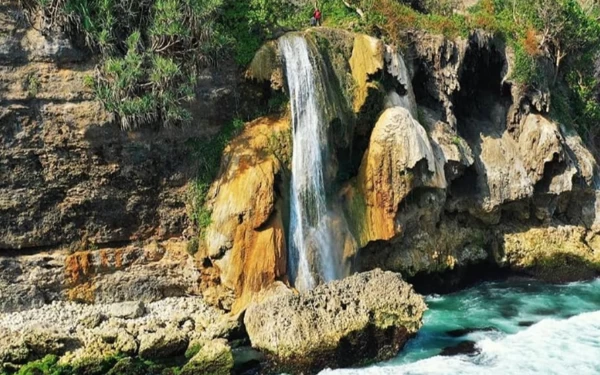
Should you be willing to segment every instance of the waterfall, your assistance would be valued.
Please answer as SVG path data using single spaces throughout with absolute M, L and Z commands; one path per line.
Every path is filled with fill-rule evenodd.
M 332 241 L 332 236 L 326 198 L 324 168 L 324 163 L 328 153 L 327 124 L 319 94 L 325 92 L 324 84 L 314 63 L 307 41 L 301 35 L 289 35 L 279 39 L 280 50 L 283 57 L 287 83 L 291 104 L 293 131 L 293 145 L 291 191 L 291 200 L 288 272 L 292 283 L 299 290 L 310 290 L 320 282 L 333 280 L 341 277 L 339 256 Z

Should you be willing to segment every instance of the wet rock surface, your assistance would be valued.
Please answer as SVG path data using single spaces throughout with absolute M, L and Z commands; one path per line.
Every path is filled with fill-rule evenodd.
M 480 349 L 477 347 L 475 342 L 471 341 L 464 341 L 454 346 L 447 347 L 442 350 L 440 354 L 442 356 L 450 356 L 467 355 L 472 356 L 476 355 L 480 353 Z

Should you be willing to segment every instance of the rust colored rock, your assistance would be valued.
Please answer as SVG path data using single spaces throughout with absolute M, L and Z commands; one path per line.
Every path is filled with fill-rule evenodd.
M 226 149 L 219 178 L 214 183 L 209 194 L 212 211 L 212 223 L 207 229 L 201 255 L 211 259 L 220 270 L 221 284 L 236 291 L 237 300 L 232 309 L 237 312 L 241 310 L 251 301 L 252 295 L 275 281 L 285 279 L 286 267 L 286 242 L 283 222 L 284 202 L 277 192 L 282 186 L 286 159 L 291 153 L 291 144 L 287 143 L 290 123 L 289 118 L 262 118 L 246 125 L 245 129 Z

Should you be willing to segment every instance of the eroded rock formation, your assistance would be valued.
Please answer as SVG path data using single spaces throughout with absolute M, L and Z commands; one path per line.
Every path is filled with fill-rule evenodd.
M 9 364 L 14 367 L 51 354 L 59 356 L 61 365 L 71 365 L 87 373 L 105 373 L 96 370 L 104 360 L 116 355 L 140 356 L 145 359 L 156 361 L 160 359 L 181 356 L 191 347 L 197 352 L 184 370 L 210 368 L 219 373 L 227 373 L 233 366 L 232 352 L 225 339 L 240 323 L 197 298 L 172 298 L 145 305 L 141 302 L 87 306 L 70 302 L 47 305 L 40 309 L 0 316 L 0 362 L 5 370 Z M 122 374 L 131 374 L 135 367 L 117 363 L 114 370 Z
M 316 373 L 326 367 L 348 367 L 391 358 L 402 348 L 408 339 L 418 331 L 422 324 L 422 315 L 426 308 L 423 298 L 412 290 L 411 286 L 404 282 L 399 274 L 376 270 L 319 286 L 312 291 L 297 295 L 290 291 L 267 297 L 261 302 L 251 305 L 246 312 L 244 322 L 253 346 L 270 356 L 277 370 L 295 373 Z
M 336 182 L 330 186 L 331 211 L 344 211 L 345 226 L 339 231 L 351 239 L 357 253 L 354 264 L 356 270 L 367 270 L 377 267 L 401 272 L 409 277 L 422 273 L 440 272 L 486 262 L 539 275 L 544 266 L 567 257 L 585 269 L 578 276 L 597 274 L 598 268 L 596 189 L 598 174 L 596 159 L 574 132 L 550 119 L 548 113 L 550 97 L 547 92 L 527 90 L 511 81 L 512 52 L 502 42 L 483 32 L 475 32 L 467 39 L 449 40 L 443 37 L 419 34 L 406 52 L 408 64 L 400 53 L 369 36 L 334 32 L 325 30 L 310 30 L 305 35 L 321 55 L 315 61 L 336 62 L 322 65 L 329 77 L 353 77 L 353 90 L 345 91 L 349 85 L 339 84 L 344 101 L 328 111 L 334 129 L 344 129 L 344 138 L 349 139 L 350 158 L 346 158 L 344 145 L 335 144 L 339 134 L 331 134 L 335 154 L 332 163 Z M 262 73 L 249 75 L 259 80 L 270 80 L 274 89 L 281 89 L 281 70 L 276 44 L 269 44 L 268 54 L 263 50 L 255 61 Z M 540 243 L 556 243 L 544 250 L 530 238 L 540 236 Z M 323 39 L 332 38 L 328 49 L 318 49 Z M 554 279 L 577 279 L 576 273 Z M 519 239 L 526 233 L 527 240 Z
M 234 310 L 238 311 L 250 302 L 253 294 L 279 280 L 285 280 L 286 268 L 286 244 L 283 218 L 285 210 L 285 199 L 282 195 L 286 165 L 289 161 L 292 146 L 289 137 L 290 120 L 286 118 L 280 119 L 263 119 L 247 124 L 244 130 L 228 147 L 224 153 L 221 176 L 213 185 L 210 194 L 212 213 L 212 221 L 206 232 L 202 247 L 201 256 L 215 263 L 220 271 L 220 279 L 224 286 L 236 291 L 238 297 Z

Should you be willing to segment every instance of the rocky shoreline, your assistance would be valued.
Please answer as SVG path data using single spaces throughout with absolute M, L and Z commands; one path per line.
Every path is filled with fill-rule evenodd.
M 572 281 L 600 275 L 600 172 L 595 154 L 571 128 L 550 117 L 550 92 L 526 89 L 511 79 L 515 55 L 502 39 L 481 30 L 454 39 L 420 32 L 408 36 L 407 50 L 400 52 L 379 38 L 320 26 L 302 34 L 310 46 L 319 80 L 337 83 L 319 93 L 325 102 L 331 155 L 325 175 L 333 233 L 346 271 L 366 272 L 319 287 L 307 294 L 298 294 L 288 286 L 288 237 L 291 139 L 290 112 L 271 108 L 271 101 L 285 96 L 285 71 L 275 42 L 265 43 L 246 72 L 225 61 L 221 70 L 202 70 L 194 97 L 194 125 L 174 129 L 122 131 L 85 82 L 94 72 L 95 59 L 55 29 L 48 36 L 26 21 L 18 0 L 5 0 L 0 6 L 0 188 L 0 374 L 134 374 L 233 374 L 289 372 L 311 374 L 323 368 L 360 365 L 393 357 L 420 327 L 425 305 L 406 280 L 420 281 L 431 286 L 446 273 L 486 266 L 531 274 L 550 281 Z M 201 200 L 210 218 L 204 228 L 192 222 L 190 196 L 197 193 L 195 176 L 204 156 L 201 151 L 191 151 L 191 144 L 218 137 L 239 106 L 252 107 L 261 101 L 260 115 L 254 113 L 220 152 L 220 171 Z
M 134 302 L 88 305 L 71 302 L 55 302 L 37 309 L 0 315 L 0 362 L 4 371 L 17 370 L 24 364 L 51 355 L 58 356 L 58 365 L 70 367 L 86 373 L 97 373 L 95 369 L 104 368 L 104 363 L 111 358 L 131 357 L 158 362 L 186 355 L 188 360 L 183 369 L 200 368 L 199 361 L 208 366 L 218 359 L 220 352 L 226 352 L 231 360 L 224 365 L 233 367 L 233 360 L 228 340 L 233 340 L 240 327 L 239 321 L 210 306 L 199 297 L 169 298 L 153 303 Z M 216 348 L 221 348 L 219 352 L 214 352 Z
M 137 367 L 144 363 L 146 373 L 167 374 L 177 368 L 183 374 L 279 373 L 285 370 L 295 373 L 316 373 L 325 368 L 358 365 L 391 358 L 397 354 L 409 338 L 420 328 L 426 307 L 422 298 L 397 274 L 375 270 L 323 285 L 308 293 L 298 295 L 283 284 L 264 293 L 262 301 L 251 305 L 244 315 L 234 316 L 209 305 L 199 297 L 174 297 L 151 303 L 135 302 L 87 305 L 71 302 L 54 302 L 36 309 L 0 314 L 0 369 L 8 373 L 17 373 L 24 368 L 55 358 L 54 366 L 76 373 L 95 374 L 113 373 L 118 374 L 134 374 Z

